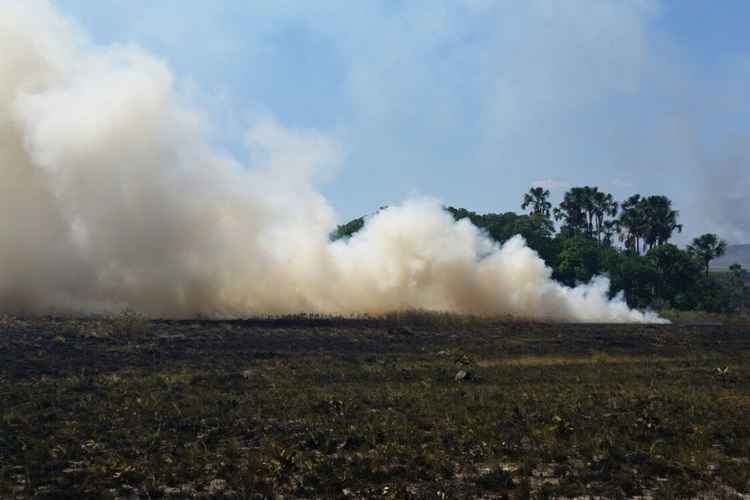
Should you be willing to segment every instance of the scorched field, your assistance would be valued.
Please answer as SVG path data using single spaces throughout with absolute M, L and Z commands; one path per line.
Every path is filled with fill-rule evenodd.
M 523 498 L 599 497 L 608 498 L 748 498 L 750 482 L 750 327 L 742 324 L 596 325 L 496 321 L 416 314 L 377 319 L 289 318 L 236 321 L 148 321 L 130 313 L 110 320 L 3 319 L 0 325 L 0 498 Z

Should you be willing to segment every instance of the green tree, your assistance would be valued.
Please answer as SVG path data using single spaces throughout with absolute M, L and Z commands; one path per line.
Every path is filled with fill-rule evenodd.
M 674 245 L 668 243 L 651 248 L 646 256 L 653 264 L 659 273 L 655 288 L 655 297 L 662 302 L 678 309 L 686 310 L 694 308 L 699 301 L 701 271 L 699 263 L 687 252 L 680 249 Z
M 730 283 L 731 289 L 730 291 L 732 304 L 735 311 L 744 309 L 745 310 L 750 310 L 750 287 L 748 287 L 748 272 L 739 264 L 732 264 L 730 267 Z
M 613 198 L 611 194 L 600 191 L 594 187 L 590 194 L 591 198 L 594 222 L 594 230 L 598 243 L 605 243 L 608 247 L 611 243 L 611 236 L 615 221 L 611 219 L 617 216 L 618 210 L 618 204 Z
M 620 235 L 620 239 L 624 244 L 625 248 L 637 254 L 641 254 L 641 242 L 644 236 L 646 226 L 645 215 L 643 208 L 642 198 L 639 194 L 635 194 L 622 203 L 620 216 L 617 221 L 617 225 Z
M 620 239 L 624 244 L 626 248 L 636 253 L 647 252 L 653 247 L 667 243 L 675 231 L 681 232 L 683 226 L 677 223 L 679 212 L 672 209 L 672 202 L 665 196 L 658 195 L 645 197 L 635 194 L 622 203 L 620 216 L 616 222 L 620 232 Z
M 531 206 L 530 215 L 534 215 L 546 217 L 550 217 L 550 212 L 552 205 L 549 201 L 550 191 L 540 187 L 531 187 L 524 197 L 521 207 L 524 210 Z
M 618 220 L 610 220 L 604 222 L 602 231 L 601 242 L 604 247 L 612 247 L 614 243 L 615 237 L 619 232 L 619 224 Z
M 647 250 L 656 246 L 667 243 L 671 238 L 675 231 L 682 232 L 683 225 L 677 223 L 679 212 L 672 209 L 672 202 L 665 196 L 658 196 L 649 196 L 641 201 L 645 226 L 643 234 L 643 239 Z
M 549 217 L 539 214 L 517 216 L 510 225 L 510 232 L 521 235 L 526 241 L 528 246 L 537 252 L 547 265 L 552 267 L 556 264 L 560 250 L 558 245 L 553 237 L 554 233 L 554 226 Z
M 447 207 L 444 209 L 452 214 L 455 220 L 466 218 L 474 225 L 485 232 L 489 237 L 501 244 L 516 235 L 521 235 L 526 241 L 529 247 L 536 251 L 549 266 L 555 266 L 559 252 L 558 243 L 551 237 L 554 233 L 554 225 L 550 219 L 540 214 L 520 215 L 512 212 L 498 213 L 478 214 L 463 208 Z
M 575 187 L 565 193 L 564 197 L 559 206 L 553 210 L 554 219 L 562 222 L 565 232 L 581 233 L 588 234 L 588 218 L 586 213 L 587 197 L 587 193 L 590 188 L 587 186 L 583 188 L 579 187 Z
M 742 265 L 735 263 L 731 265 L 730 265 L 729 269 L 731 274 L 736 278 L 743 281 L 744 283 L 744 279 L 747 272 L 743 267 Z
M 599 191 L 598 187 L 584 186 L 582 187 L 575 187 L 565 193 L 564 198 L 558 207 L 553 212 L 555 219 L 563 222 L 563 233 L 581 233 L 595 239 L 601 244 L 612 238 L 607 238 L 607 233 L 611 233 L 612 225 L 610 218 L 617 216 L 618 206 L 611 194 Z
M 719 239 L 716 234 L 706 233 L 694 239 L 691 245 L 688 246 L 688 252 L 702 263 L 706 276 L 708 276 L 710 264 L 710 261 L 725 254 L 726 250 L 726 242 Z
M 702 280 L 700 300 L 696 308 L 712 312 L 735 313 L 750 306 L 750 296 L 740 268 L 739 272 L 717 273 L 707 276 L 703 276 Z
M 613 247 L 602 249 L 602 270 L 610 277 L 610 296 L 615 296 L 618 292 L 623 292 L 628 306 L 636 308 L 646 308 L 651 306 L 654 300 L 656 285 L 660 274 L 651 260 L 627 251 L 621 251 Z
M 337 226 L 336 230 L 332 231 L 328 237 L 332 241 L 349 238 L 359 231 L 365 226 L 366 216 L 362 216 L 354 219 L 344 224 Z M 388 208 L 388 205 L 383 205 L 374 213 L 378 213 Z
M 602 273 L 602 259 L 601 248 L 595 240 L 581 233 L 562 239 L 558 265 L 554 269 L 554 278 L 566 285 L 571 286 L 590 281 L 592 277 Z
M 341 239 L 350 238 L 354 234 L 360 230 L 361 230 L 365 223 L 364 217 L 359 217 L 348 222 L 344 224 L 337 226 L 337 229 L 332 232 L 329 237 L 331 241 L 335 241 Z

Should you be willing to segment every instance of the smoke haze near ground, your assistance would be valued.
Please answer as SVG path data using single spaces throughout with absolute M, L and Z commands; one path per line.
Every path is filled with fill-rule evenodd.
M 135 45 L 95 46 L 73 25 L 43 0 L 19 1 L 0 0 L 0 167 L 3 171 L 0 186 L 0 312 L 28 314 L 110 313 L 129 307 L 153 316 L 187 317 L 195 314 L 238 316 L 308 312 L 339 314 L 379 313 L 410 308 L 571 321 L 659 321 L 655 316 L 628 309 L 623 299 L 607 300 L 608 281 L 602 277 L 572 290 L 553 282 L 542 260 L 517 237 L 499 248 L 466 220 L 455 222 L 435 200 L 420 198 L 380 211 L 350 240 L 331 243 L 328 237 L 336 222 L 334 211 L 314 187 L 317 179 L 339 168 L 345 155 L 336 140 L 316 132 L 288 130 L 271 118 L 260 118 L 247 135 L 248 161 L 242 162 L 211 147 L 207 138 L 208 121 L 181 98 L 168 65 Z

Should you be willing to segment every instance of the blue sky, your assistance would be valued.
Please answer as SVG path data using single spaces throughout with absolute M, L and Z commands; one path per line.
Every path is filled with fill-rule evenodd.
M 668 194 L 682 212 L 686 230 L 681 240 L 710 229 L 735 242 L 750 242 L 750 103 L 747 90 L 750 86 L 750 1 L 550 0 L 509 1 L 478 0 L 318 0 L 214 0 L 58 0 L 53 3 L 87 30 L 95 43 L 137 43 L 166 59 L 178 76 L 181 90 L 215 119 L 215 141 L 242 157 L 245 131 L 259 115 L 272 115 L 287 127 L 313 129 L 336 137 L 346 153 L 345 166 L 321 188 L 343 220 L 415 194 L 434 195 L 446 203 L 481 211 L 518 210 L 522 194 L 533 182 L 548 185 L 557 200 L 569 185 L 597 185 L 621 198 L 636 192 Z

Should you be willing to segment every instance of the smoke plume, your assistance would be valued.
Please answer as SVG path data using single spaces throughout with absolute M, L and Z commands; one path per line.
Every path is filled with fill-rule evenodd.
M 206 120 L 182 99 L 167 64 L 133 45 L 94 46 L 78 28 L 42 0 L 0 0 L 0 167 L 3 176 L 0 185 L 0 312 L 29 314 L 114 312 L 126 306 L 153 316 L 185 317 L 198 314 L 239 316 L 305 312 L 352 314 L 419 308 L 489 315 L 502 314 L 553 320 L 634 322 L 659 321 L 657 317 L 629 309 L 621 298 L 608 300 L 606 278 L 570 289 L 553 282 L 542 260 L 518 237 L 499 247 L 466 220 L 455 222 L 434 199 L 415 199 L 384 210 L 369 219 L 363 230 L 349 240 L 330 243 L 328 236 L 336 222 L 333 210 L 315 188 L 316 178 L 342 163 L 342 150 L 335 140 L 315 132 L 288 130 L 270 118 L 261 120 L 248 132 L 249 161 L 243 163 L 209 145 Z

